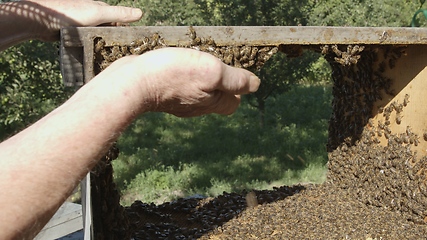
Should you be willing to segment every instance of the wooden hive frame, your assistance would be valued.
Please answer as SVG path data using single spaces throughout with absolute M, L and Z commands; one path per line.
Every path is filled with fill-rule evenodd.
M 427 29 L 421 28 L 394 28 L 346 27 L 264 26 L 260 27 L 250 26 L 245 27 L 241 26 L 231 27 L 220 26 L 216 27 L 201 26 L 194 28 L 198 35 L 213 38 L 218 46 L 241 46 L 245 45 L 258 46 L 301 46 L 305 47 L 327 45 L 375 45 L 381 48 L 400 46 L 405 46 L 405 53 L 393 67 L 385 71 L 384 75 L 392 79 L 392 87 L 395 92 L 394 95 L 384 95 L 381 100 L 376 100 L 372 114 L 374 121 L 386 121 L 385 117 L 378 113 L 378 109 L 389 106 L 396 101 L 403 103 L 409 94 L 411 103 L 406 107 L 404 116 L 399 124 L 393 122 L 389 127 L 396 132 L 405 132 L 408 126 L 412 126 L 412 130 L 422 137 L 427 131 L 427 121 L 423 121 L 427 114 L 427 106 L 423 104 L 424 98 L 423 89 L 427 89 Z M 94 52 L 94 42 L 96 38 L 103 38 L 108 46 L 127 44 L 134 40 L 152 35 L 156 33 L 163 37 L 168 46 L 179 46 L 188 40 L 188 27 L 101 27 L 65 28 L 61 30 L 61 69 L 65 85 L 79 87 L 86 83 L 95 76 L 94 63 L 95 59 Z M 427 156 L 427 141 L 422 141 L 414 147 L 419 156 Z M 90 198 L 85 200 L 87 212 L 90 207 Z M 385 145 L 387 142 L 386 138 L 380 138 L 381 144 Z M 90 217 L 86 222 L 86 230 L 90 225 Z M 85 189 L 90 192 L 90 187 Z

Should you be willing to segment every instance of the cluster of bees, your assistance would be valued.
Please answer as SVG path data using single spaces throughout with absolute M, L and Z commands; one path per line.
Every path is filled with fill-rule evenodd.
M 344 141 L 351 144 L 355 142 L 362 132 L 372 113 L 375 102 L 382 99 L 383 92 L 391 93 L 391 79 L 383 77 L 381 73 L 373 70 L 376 60 L 376 50 L 366 46 L 351 45 L 347 46 L 337 45 L 331 46 L 321 46 L 321 52 L 330 64 L 332 69 L 332 78 L 334 83 L 332 93 L 334 97 L 332 103 L 333 113 L 330 121 L 329 130 L 328 150 L 329 152 L 336 148 Z
M 325 55 L 326 53 L 327 55 L 329 51 L 332 51 L 337 56 L 333 58 L 336 62 L 344 66 L 349 66 L 353 64 L 357 64 L 359 59 L 360 59 L 360 53 L 364 50 L 365 46 L 353 45 L 347 45 L 346 50 L 347 51 L 341 51 L 337 45 L 333 45 L 331 46 L 327 45 L 323 45 L 322 47 L 321 45 L 321 53 Z
M 226 64 L 236 67 L 243 68 L 251 70 L 259 70 L 274 54 L 278 52 L 278 47 L 274 46 L 251 46 L 247 45 L 241 46 L 217 46 L 214 40 L 210 37 L 206 38 L 197 36 L 197 34 L 193 27 L 190 26 L 188 33 L 190 40 L 188 44 L 180 45 L 182 47 L 187 47 L 212 54 L 221 60 Z
M 144 203 L 140 201 L 136 201 L 130 206 L 125 208 L 129 217 L 130 223 L 129 231 L 132 233 L 132 239 L 197 239 L 201 238 L 210 232 L 240 215 L 243 211 L 249 207 L 256 207 L 248 205 L 248 195 L 258 204 L 270 203 L 284 199 L 304 189 L 303 186 L 298 185 L 291 187 L 285 186 L 271 190 L 256 190 L 249 192 L 244 191 L 241 193 L 225 193 L 215 198 L 208 198 L 204 199 L 192 198 L 181 199 L 159 205 Z
M 91 171 L 91 191 L 92 211 L 94 238 L 97 239 L 132 239 L 129 230 L 129 220 L 124 207 L 120 205 L 120 195 L 113 180 L 113 169 L 111 162 L 119 156 L 119 148 L 114 144 L 107 153 L 97 164 Z
M 241 46 L 218 46 L 211 37 L 206 37 L 208 38 L 198 36 L 194 28 L 190 26 L 187 34 L 189 38 L 188 42 L 180 43 L 177 45 L 178 47 L 189 48 L 209 53 L 215 56 L 228 65 L 236 67 L 243 68 L 253 71 L 259 70 L 274 54 L 278 52 L 278 47 L 274 46 L 251 46 L 247 45 Z M 151 50 L 168 47 L 164 39 L 158 34 L 156 33 L 151 36 L 135 40 L 126 45 L 115 45 L 107 47 L 104 39 L 100 38 L 95 38 L 94 43 L 95 63 L 97 63 L 95 67 L 98 74 L 113 62 L 124 56 L 131 55 L 139 55 Z
M 396 62 L 404 52 L 404 47 L 398 46 L 388 47 L 384 46 L 359 46 L 355 45 L 343 46 L 321 46 L 320 52 L 324 54 L 333 69 L 333 113 L 330 121 L 328 145 L 329 158 L 328 167 L 328 181 L 332 182 L 337 186 L 355 192 L 361 202 L 376 206 L 399 211 L 415 222 L 427 223 L 427 171 L 424 167 L 427 163 L 427 157 L 417 159 L 416 152 L 412 151 L 411 146 L 417 146 L 422 139 L 408 125 L 403 133 L 392 132 L 390 125 L 394 124 L 401 125 L 404 109 L 410 102 L 410 96 L 406 94 L 402 102 L 394 101 L 384 107 L 379 108 L 378 113 L 383 119 L 375 123 L 373 119 L 374 103 L 385 97 L 393 97 L 392 80 L 384 76 L 384 72 L 395 67 Z M 386 144 L 382 145 L 380 139 L 386 139 Z
M 96 74 L 102 71 L 106 68 L 113 62 L 122 57 L 130 55 L 139 55 L 151 50 L 162 48 L 168 46 L 163 39 L 159 34 L 155 33 L 150 37 L 145 37 L 141 39 L 134 40 L 127 45 L 115 45 L 107 47 L 104 39 L 99 37 L 94 39 L 95 66 Z

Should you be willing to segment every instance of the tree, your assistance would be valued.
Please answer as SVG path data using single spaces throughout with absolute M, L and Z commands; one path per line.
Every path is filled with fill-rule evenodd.
M 52 43 L 44 43 L 37 41 L 30 41 L 8 49 L 2 52 L 0 56 L 0 95 L 0 139 L 3 139 L 27 126 L 35 121 L 51 110 L 60 103 L 67 97 L 66 92 L 63 86 L 59 69 L 58 52 L 58 48 Z
M 308 21 L 309 25 L 324 26 L 348 26 L 371 27 L 409 27 L 413 14 L 419 7 L 418 1 L 410 0 L 392 0 L 386 1 L 364 0 L 351 1 L 349 0 L 344 1 L 340 0 L 311 0 L 307 8 L 309 13 Z
M 201 25 L 205 25 L 205 17 L 201 11 L 199 7 L 194 0 L 172 1 L 150 0 L 141 0 L 137 2 L 133 1 L 126 0 L 122 1 L 118 0 L 108 0 L 107 2 L 112 5 L 118 5 L 131 6 L 141 8 L 144 14 L 141 20 L 134 25 L 162 26 L 178 26 Z
M 211 1 L 198 0 L 199 6 L 203 6 L 203 10 L 206 14 L 210 13 L 211 17 L 209 23 L 211 25 L 236 25 L 259 26 L 268 26 L 305 25 L 307 22 L 305 16 L 305 7 L 308 1 L 272 0 L 254 0 L 250 1 L 242 0 L 229 1 L 225 0 L 209 0 Z M 309 71 L 309 65 L 319 57 L 312 53 L 303 54 L 295 58 L 290 58 L 283 54 L 278 53 L 261 69 L 257 73 L 262 82 L 261 86 L 257 92 L 246 97 L 250 104 L 258 109 L 260 117 L 260 126 L 264 127 L 266 102 L 269 97 L 286 92 L 297 82 L 306 76 Z

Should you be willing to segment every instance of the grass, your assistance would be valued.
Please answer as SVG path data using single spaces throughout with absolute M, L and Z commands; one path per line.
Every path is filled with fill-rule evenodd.
M 136 200 L 159 203 L 195 194 L 210 196 L 216 196 L 224 192 L 240 191 L 244 189 L 269 189 L 274 186 L 289 185 L 302 182 L 312 182 L 319 183 L 325 181 L 327 156 L 326 149 L 328 121 L 331 113 L 331 90 L 329 86 L 312 86 L 298 85 L 287 93 L 268 100 L 266 112 L 266 124 L 264 128 L 259 127 L 257 110 L 244 102 L 237 112 L 230 116 L 211 115 L 195 118 L 184 119 L 161 113 L 149 113 L 136 120 L 119 139 L 120 155 L 114 162 L 115 180 L 122 194 L 122 204 L 127 205 Z

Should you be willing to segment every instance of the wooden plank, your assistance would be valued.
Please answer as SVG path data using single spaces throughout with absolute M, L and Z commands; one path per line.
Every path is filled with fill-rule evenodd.
M 61 46 L 60 50 L 61 60 L 60 58 L 61 73 L 63 78 L 63 82 L 65 86 L 70 87 L 82 86 L 84 83 L 84 77 L 83 70 L 84 72 L 83 61 L 84 53 L 82 48 L 76 47 L 70 47 L 66 48 Z
M 257 45 L 261 46 L 285 44 L 307 45 L 320 44 L 427 44 L 427 29 L 423 28 L 403 28 L 381 27 L 330 27 L 308 26 L 195 26 L 194 28 L 198 36 L 208 37 L 212 37 L 218 45 Z M 63 43 L 65 47 L 78 46 L 82 46 L 84 41 L 89 41 L 97 36 L 105 38 L 108 45 L 129 43 L 134 40 L 157 33 L 164 38 L 167 44 L 171 46 L 176 46 L 181 43 L 185 43 L 189 38 L 187 34 L 189 27 L 185 26 L 148 26 L 144 27 L 91 27 L 69 28 L 63 29 Z
M 85 240 L 89 240 L 93 239 L 92 217 L 92 206 L 91 197 L 90 172 L 86 175 L 86 176 L 81 182 L 81 186 L 82 186 L 81 190 L 82 198 L 83 216 L 84 228 L 83 226 L 84 232 L 84 238 Z
M 394 102 L 400 104 L 405 103 L 405 97 L 409 97 L 407 103 L 399 117 L 399 124 L 396 120 L 397 116 L 394 110 L 390 116 L 390 123 L 389 127 L 394 134 L 406 133 L 408 125 L 412 133 L 417 134 L 419 138 L 419 142 L 418 146 L 412 146 L 412 149 L 418 152 L 420 157 L 427 155 L 427 141 L 424 140 L 424 133 L 427 133 L 427 121 L 425 121 L 427 114 L 427 106 L 424 102 L 425 96 L 425 89 L 427 89 L 427 45 L 414 45 L 408 46 L 401 58 L 396 61 L 396 65 L 393 69 L 385 71 L 384 75 L 392 80 L 392 88 L 397 95 L 386 97 L 382 100 L 375 103 L 374 114 L 376 114 L 374 121 L 376 124 L 378 121 L 385 122 L 386 120 L 383 114 L 377 114 L 379 107 L 388 107 Z M 387 145 L 387 140 L 384 135 L 380 140 L 383 145 Z
M 346 44 L 403 44 L 407 45 L 427 43 L 427 29 L 423 28 L 357 27 L 330 27 L 308 26 L 195 26 L 194 29 L 199 37 L 212 37 L 218 46 L 241 45 L 267 46 L 290 45 Z M 61 68 L 65 86 L 80 86 L 94 77 L 93 66 L 93 46 L 95 37 L 102 37 L 106 42 L 107 46 L 129 44 L 135 40 L 151 36 L 156 33 L 163 37 L 168 46 L 179 46 L 189 42 L 189 26 L 150 26 L 140 27 L 89 27 L 65 28 L 61 30 Z
M 66 201 L 58 210 L 55 214 L 42 230 L 34 239 L 39 240 L 56 239 L 60 237 L 64 236 L 82 229 L 83 227 L 82 208 L 80 204 L 71 203 Z

